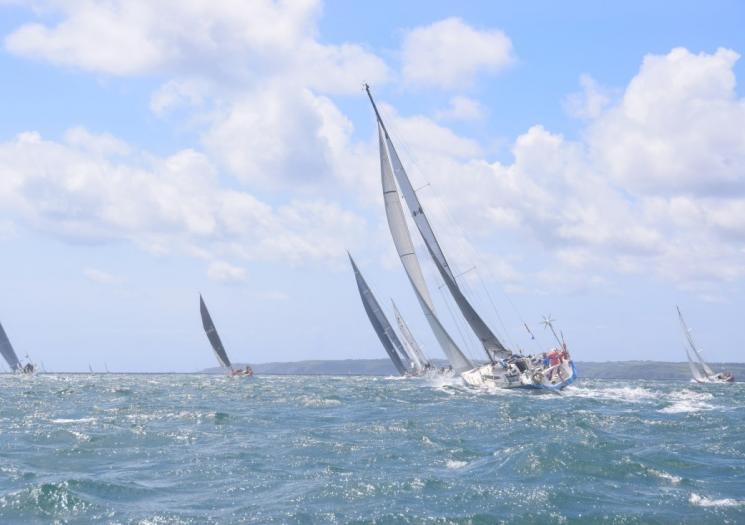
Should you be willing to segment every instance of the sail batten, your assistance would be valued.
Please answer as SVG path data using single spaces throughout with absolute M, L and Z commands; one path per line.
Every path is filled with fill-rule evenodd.
M 11 372 L 21 370 L 22 366 L 3 327 L 1 322 L 0 325 L 0 352 L 4 357 L 10 368 Z
M 361 273 L 351 255 L 348 255 L 354 272 L 360 296 L 367 315 L 378 337 L 398 372 L 403 375 L 408 371 L 401 358 L 408 359 L 404 348 L 386 317 L 375 297 Z
M 203 327 L 205 332 L 212 347 L 219 364 L 225 368 L 231 368 L 232 365 L 228 357 L 205 303 L 200 293 L 200 311 Z

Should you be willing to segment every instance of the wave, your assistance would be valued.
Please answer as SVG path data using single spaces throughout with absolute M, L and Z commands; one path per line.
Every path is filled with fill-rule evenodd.
M 694 493 L 690 493 L 689 502 L 693 505 L 703 507 L 730 507 L 745 506 L 745 500 L 736 500 L 731 498 L 717 499 L 711 499 Z

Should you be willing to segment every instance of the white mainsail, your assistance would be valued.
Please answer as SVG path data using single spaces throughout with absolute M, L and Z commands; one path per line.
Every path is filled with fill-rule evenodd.
M 408 228 L 398 192 L 392 171 L 392 167 L 383 137 L 386 131 L 379 120 L 379 138 L 381 169 L 381 179 L 387 220 L 396 249 L 417 298 L 428 322 L 438 342 L 454 370 L 459 373 L 473 368 L 473 365 L 458 347 L 441 323 L 435 313 L 434 306 L 421 269 Z
M 420 346 L 414 337 L 403 317 L 400 313 L 393 299 L 392 304 L 396 320 L 405 346 L 412 359 L 418 371 L 422 371 L 428 367 L 430 363 L 424 354 Z
M 498 339 L 475 310 L 460 289 L 420 202 L 396 151 L 370 92 L 369 87 L 365 86 L 369 98 L 373 106 L 379 126 L 379 135 L 385 136 L 385 143 L 393 172 L 415 223 L 436 266 L 463 316 L 484 347 L 487 355 L 492 362 L 495 358 L 506 358 L 513 355 Z M 383 164 L 383 148 L 381 143 L 381 164 Z M 395 242 L 396 235 L 391 227 Z M 399 255 L 403 258 L 402 252 L 399 248 Z
M 691 356 L 690 351 L 686 346 L 685 348 L 689 368 L 693 378 L 697 382 L 701 383 L 703 382 L 707 382 L 706 376 L 698 369 L 697 365 L 693 360 Z

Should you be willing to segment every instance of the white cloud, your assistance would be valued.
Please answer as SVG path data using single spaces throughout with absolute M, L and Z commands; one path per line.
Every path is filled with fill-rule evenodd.
M 214 261 L 209 266 L 207 272 L 209 279 L 217 282 L 226 283 L 241 283 L 246 281 L 247 277 L 246 269 L 232 265 L 224 261 Z
M 107 272 L 94 268 L 85 268 L 83 273 L 87 278 L 93 282 L 100 284 L 109 285 L 120 284 L 122 281 L 122 279 Z
M 597 118 L 610 102 L 611 98 L 607 90 L 602 87 L 589 75 L 583 73 L 580 77 L 581 92 L 568 95 L 564 101 L 564 108 L 570 116 L 583 119 L 590 119 Z
M 486 110 L 482 104 L 475 100 L 464 96 L 455 96 L 450 99 L 449 107 L 436 113 L 436 119 L 441 120 L 470 121 L 480 120 L 485 118 Z
M 409 84 L 430 85 L 448 89 L 469 86 L 480 72 L 496 72 L 511 64 L 514 60 L 511 40 L 502 31 L 493 29 L 481 31 L 469 26 L 459 18 L 447 18 L 427 26 L 415 28 L 407 33 L 404 40 L 402 50 L 404 80 Z
M 128 240 L 155 254 L 175 252 L 201 258 L 207 253 L 220 257 L 302 263 L 340 259 L 346 246 L 356 246 L 365 236 L 365 222 L 354 213 L 341 209 L 336 203 L 313 200 L 296 200 L 280 206 L 269 205 L 246 192 L 221 188 L 214 168 L 204 154 L 191 150 L 182 150 L 163 159 L 127 146 L 131 153 L 127 156 L 108 157 L 95 147 L 102 141 L 107 142 L 111 137 L 100 137 L 83 130 L 75 130 L 76 141 L 65 144 L 45 140 L 35 133 L 25 133 L 8 142 L 0 144 L 0 209 L 15 221 L 47 234 L 69 239 L 102 242 L 115 239 Z M 229 273 L 218 267 L 213 273 Z

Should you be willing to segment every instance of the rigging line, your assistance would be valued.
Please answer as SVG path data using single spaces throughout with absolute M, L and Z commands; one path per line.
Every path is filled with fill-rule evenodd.
M 517 348 L 503 320 L 489 291 L 483 278 L 477 269 L 476 273 L 489 301 L 500 324 L 506 336 L 508 344 L 513 348 Z
M 444 301 L 457 330 L 464 345 L 465 350 L 468 355 L 469 359 L 474 360 L 473 353 L 471 347 L 455 317 L 445 294 L 442 290 L 442 287 L 437 286 L 443 297 L 443 301 Z M 443 282 L 443 288 L 445 285 Z

